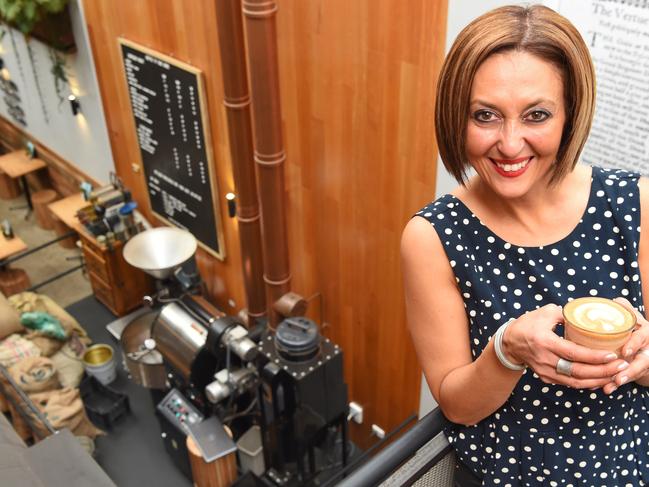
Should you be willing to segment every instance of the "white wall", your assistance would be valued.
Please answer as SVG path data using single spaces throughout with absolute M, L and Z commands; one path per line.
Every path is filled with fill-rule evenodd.
M 114 166 L 88 37 L 80 0 L 70 0 L 70 10 L 77 51 L 73 54 L 64 55 L 67 60 L 69 85 L 63 88 L 64 100 L 61 104 L 55 90 L 54 78 L 51 72 L 52 64 L 48 47 L 35 39 L 29 41 L 35 62 L 31 63 L 27 42 L 19 31 L 4 27 L 7 31 L 0 44 L 0 54 L 10 78 L 17 86 L 27 125 L 23 126 L 15 122 L 8 112 L 7 105 L 0 92 L 0 114 L 17 125 L 33 137 L 90 176 L 102 182 L 109 182 L 109 172 L 114 170 Z M 74 117 L 67 97 L 71 92 L 77 96 L 81 107 L 81 113 Z

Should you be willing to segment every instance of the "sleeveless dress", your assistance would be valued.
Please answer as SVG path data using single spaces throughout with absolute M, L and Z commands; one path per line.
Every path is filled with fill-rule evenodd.
M 641 285 L 637 259 L 640 228 L 639 174 L 618 170 L 609 170 L 593 167 L 588 205 L 580 221 L 568 236 L 555 243 L 539 247 L 520 247 L 504 241 L 487 227 L 455 196 L 445 195 L 416 213 L 433 225 L 443 245 L 463 297 L 470 328 L 471 353 L 474 359 L 480 355 L 499 326 L 511 319 L 550 303 L 563 305 L 570 300 L 581 296 L 625 297 L 644 314 Z M 528 367 L 507 401 L 500 409 L 474 426 L 450 425 L 446 434 L 459 459 L 489 486 L 544 486 L 551 485 L 636 486 L 649 485 L 649 389 L 630 381 L 608 396 L 600 390 L 580 390 L 545 383 Z M 564 336 L 561 324 L 555 333 Z

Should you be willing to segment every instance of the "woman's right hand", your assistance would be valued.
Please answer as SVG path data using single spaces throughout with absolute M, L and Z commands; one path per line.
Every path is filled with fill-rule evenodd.
M 630 365 L 612 352 L 592 349 L 578 345 L 555 334 L 554 330 L 558 323 L 563 323 L 562 307 L 550 304 L 524 314 L 510 324 L 503 338 L 504 353 L 515 363 L 524 363 L 533 369 L 543 382 L 563 385 L 578 389 L 596 389 L 610 383 L 615 375 Z M 557 373 L 556 367 L 560 358 L 572 362 L 571 376 Z M 610 387 L 604 391 L 609 394 L 613 392 Z

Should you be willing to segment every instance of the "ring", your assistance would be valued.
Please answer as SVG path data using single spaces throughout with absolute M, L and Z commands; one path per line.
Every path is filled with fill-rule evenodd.
M 572 376 L 572 369 L 573 363 L 570 361 L 566 360 L 562 358 L 559 358 L 559 359 L 556 366 L 556 372 L 559 374 L 568 376 Z

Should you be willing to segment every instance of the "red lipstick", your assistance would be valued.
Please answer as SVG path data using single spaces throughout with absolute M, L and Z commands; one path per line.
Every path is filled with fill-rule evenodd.
M 532 162 L 533 157 L 521 157 L 523 158 L 512 159 L 514 160 L 502 159 L 491 159 L 494 164 L 495 169 L 498 174 L 504 177 L 509 178 L 513 178 L 517 177 L 521 175 L 525 172 Z M 506 171 L 497 165 L 499 164 L 503 165 L 506 164 L 511 165 L 520 163 L 530 160 L 521 169 L 514 171 Z

